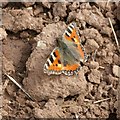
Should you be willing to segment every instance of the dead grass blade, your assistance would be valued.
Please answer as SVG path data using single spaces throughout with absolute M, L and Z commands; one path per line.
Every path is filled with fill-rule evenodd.
M 107 0 L 106 7 L 108 7 L 108 5 L 111 0 Z
M 10 76 L 5 73 L 6 76 L 17 86 L 28 96 L 32 101 L 34 99 L 24 90 L 26 89 L 23 89 L 21 85 L 18 83 Z
M 119 43 L 115 32 L 113 26 L 112 22 L 110 18 L 108 18 L 109 22 L 113 32 L 114 36 L 117 46 L 119 52 L 120 52 L 119 47 Z
M 106 99 L 99 100 L 94 102 L 94 104 L 96 104 L 102 102 L 109 100 L 110 100 L 110 98 L 106 98 Z

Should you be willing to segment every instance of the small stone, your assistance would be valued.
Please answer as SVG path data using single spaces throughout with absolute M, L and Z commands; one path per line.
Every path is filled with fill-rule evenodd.
M 109 109 L 109 107 L 108 102 L 101 102 L 101 107 L 107 110 Z
M 98 69 L 99 67 L 99 63 L 94 61 L 91 61 L 89 65 L 90 68 L 93 69 Z
M 89 81 L 87 85 L 88 92 L 91 92 L 93 88 L 93 83 L 92 85 Z
M 61 17 L 57 16 L 55 18 L 54 16 L 54 21 L 57 22 L 61 19 L 59 18 Z
M 113 68 L 113 74 L 118 77 L 120 77 L 119 71 L 120 73 L 120 67 L 116 65 L 114 65 Z
M 20 37 L 22 38 L 26 38 L 29 37 L 29 33 L 25 31 L 24 31 L 20 33 Z
M 108 97 L 108 91 L 104 91 L 102 94 L 102 97 Z
M 76 11 L 71 11 L 69 14 L 69 15 L 67 19 L 68 22 L 69 20 L 69 22 L 76 18 L 77 16 L 77 15 Z
M 117 118 L 120 118 L 120 111 L 118 107 L 119 107 L 119 103 L 120 103 L 117 99 L 117 101 L 115 101 L 114 106 L 117 110 L 116 114 L 117 112 Z
M 60 4 L 62 3 L 56 3 L 55 5 L 54 3 L 53 10 L 53 14 L 55 18 L 57 16 L 62 17 L 66 17 L 67 16 L 66 9 L 67 11 L 67 7 L 65 3 L 63 4 L 64 3 Z
M 3 72 L 10 73 L 15 72 L 15 69 L 13 65 L 13 61 L 9 61 L 4 55 L 3 58 Z
M 42 2 L 42 5 L 47 8 L 50 9 L 52 4 L 53 3 L 47 2 Z
M 119 64 L 120 62 L 119 56 L 116 54 L 114 54 L 113 57 L 113 61 L 115 64 Z
M 43 110 L 38 108 L 35 108 L 34 110 L 34 114 L 36 118 L 42 118 L 44 116 L 42 114 Z
M 86 45 L 89 49 L 90 50 L 95 50 L 99 48 L 99 46 L 97 42 L 93 39 L 89 39 L 86 41 Z
M 7 35 L 6 31 L 2 28 L 0 28 L 0 40 L 1 40 L 7 37 Z
M 87 119 L 88 118 L 91 118 L 91 113 L 88 111 L 86 114 Z
M 118 30 L 117 29 L 116 34 L 118 37 L 119 39 L 120 37 L 120 30 Z
M 56 100 L 56 104 L 58 105 L 62 105 L 64 101 L 65 100 L 61 97 L 58 97 Z
M 118 92 L 116 89 L 113 88 L 109 90 L 109 96 L 117 96 Z
M 109 117 L 109 113 L 108 110 L 102 109 L 101 110 L 101 118 L 108 118 Z
M 4 110 L 2 110 L 2 116 L 8 116 L 8 112 Z
M 101 113 L 100 109 L 95 107 L 94 113 L 96 116 L 100 116 L 101 114 Z
M 101 75 L 99 71 L 95 69 L 94 69 L 92 70 L 91 71 L 91 72 L 88 76 L 88 78 L 90 82 L 100 84 L 100 79 Z
M 69 109 L 70 112 L 73 113 L 81 112 L 82 110 L 82 108 L 83 107 L 79 106 L 74 105 L 73 107 L 72 105 Z
M 108 56 L 107 55 L 107 53 L 103 48 L 103 51 L 102 49 L 99 55 L 99 56 L 104 57 Z
M 43 7 L 41 6 L 36 6 L 35 10 L 34 11 L 34 15 L 36 16 L 40 14 L 41 13 L 43 13 Z
M 80 5 L 80 3 L 78 2 L 73 2 L 72 5 L 69 6 L 69 9 L 72 11 L 77 9 Z
M 41 47 L 39 48 L 44 49 L 46 46 L 45 42 L 44 44 L 43 41 L 38 41 L 37 43 L 37 47 Z
M 114 106 L 117 110 L 118 106 L 118 101 L 119 100 L 115 101 Z
M 34 2 L 22 2 L 22 4 L 23 4 L 27 7 L 29 7 L 33 5 L 34 5 L 35 1 L 35 0 L 32 1 Z
M 117 18 L 120 22 L 120 1 L 117 7 L 116 14 L 117 12 Z

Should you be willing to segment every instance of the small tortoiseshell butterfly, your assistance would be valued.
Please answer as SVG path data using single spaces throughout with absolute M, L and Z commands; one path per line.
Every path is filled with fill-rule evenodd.
M 87 56 L 82 45 L 81 44 L 78 34 L 77 35 L 76 23 L 72 22 L 67 28 L 64 33 L 62 37 L 62 39 L 58 39 L 57 41 L 58 45 L 59 46 L 55 48 L 50 55 L 46 62 L 44 66 L 44 73 L 47 73 L 48 75 L 53 74 L 59 75 L 63 73 L 64 74 L 69 76 L 72 75 L 77 74 L 81 67 L 82 63 L 87 61 Z

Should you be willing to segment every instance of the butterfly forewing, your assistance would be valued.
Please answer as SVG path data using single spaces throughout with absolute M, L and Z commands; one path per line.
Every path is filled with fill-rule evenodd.
M 83 46 L 82 46 L 77 32 L 76 23 L 72 22 L 65 31 L 64 35 L 63 33 L 63 38 L 66 44 L 68 44 L 69 50 L 73 52 L 72 53 L 76 55 L 77 56 L 79 56 L 79 61 L 83 62 L 85 59 L 85 54 Z M 69 45 L 70 44 L 72 45 Z
M 76 43 L 80 43 L 79 37 L 76 30 L 76 25 L 73 21 L 73 23 L 71 23 L 65 31 L 64 35 L 62 35 L 66 38 L 65 39 Z

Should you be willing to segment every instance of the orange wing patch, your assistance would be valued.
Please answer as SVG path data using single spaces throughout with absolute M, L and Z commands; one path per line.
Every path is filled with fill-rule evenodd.
M 78 64 L 74 64 L 72 65 L 67 65 L 62 68 L 62 70 L 72 70 L 73 71 L 77 69 L 80 65 Z
M 58 50 L 54 51 L 51 55 L 49 59 L 51 62 L 51 63 L 48 68 L 48 70 L 60 71 L 62 69 L 62 65 L 60 59 L 60 55 Z
M 65 31 L 65 39 L 68 40 L 69 40 L 76 43 L 80 43 L 79 38 L 76 32 L 76 31 L 75 27 L 74 30 L 73 28 L 70 34 L 67 29 L 67 31 Z M 69 29 L 69 28 L 68 27 L 68 29 Z
M 78 49 L 83 60 L 84 60 L 85 56 L 84 57 L 84 53 L 80 45 L 80 43 L 77 48 Z

